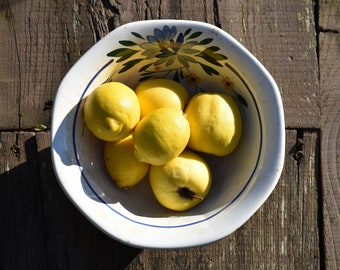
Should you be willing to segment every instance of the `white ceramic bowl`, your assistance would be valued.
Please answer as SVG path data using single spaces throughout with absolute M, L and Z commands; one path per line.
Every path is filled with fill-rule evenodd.
M 115 239 L 132 246 L 147 248 L 178 248 L 202 245 L 218 240 L 230 234 L 247 221 L 266 200 L 276 185 L 281 173 L 284 161 L 285 137 L 283 107 L 278 87 L 271 76 L 258 60 L 230 35 L 215 26 L 200 22 L 177 20 L 137 21 L 124 25 L 111 32 L 91 48 L 71 69 L 61 83 L 55 98 L 52 121 L 52 156 L 55 172 L 64 191 L 84 215 L 100 229 Z M 193 209 L 183 212 L 176 212 L 165 209 L 156 202 L 146 178 L 131 190 L 119 190 L 110 179 L 105 169 L 103 159 L 103 143 L 92 135 L 84 124 L 83 111 L 83 99 L 100 84 L 108 80 L 121 81 L 134 88 L 138 82 L 152 77 L 166 77 L 178 80 L 186 87 L 191 94 L 202 91 L 210 91 L 228 93 L 234 96 L 238 102 L 243 116 L 243 134 L 239 145 L 233 153 L 223 158 L 205 156 L 212 170 L 213 180 L 212 188 L 204 201 Z

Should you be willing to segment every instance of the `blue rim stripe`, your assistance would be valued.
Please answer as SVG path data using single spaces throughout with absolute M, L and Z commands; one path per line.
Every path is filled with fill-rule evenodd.
M 77 105 L 74 117 L 72 136 L 74 154 L 77 162 L 77 164 L 83 178 L 88 186 L 98 199 L 100 201 L 107 206 L 107 207 L 120 216 L 128 220 L 137 224 L 152 227 L 169 229 L 170 228 L 176 228 L 185 227 L 193 225 L 207 221 L 214 217 L 222 212 L 232 204 L 239 198 L 251 181 L 257 169 L 261 154 L 262 150 L 262 124 L 260 116 L 258 107 L 254 97 L 250 90 L 248 86 L 237 71 L 232 67 L 228 65 L 228 66 L 239 78 L 243 82 L 252 98 L 255 105 L 258 116 L 260 128 L 260 139 L 259 152 L 254 169 L 245 185 L 237 195 L 225 206 L 215 213 L 201 220 L 185 224 L 169 226 L 165 225 L 155 225 L 142 222 L 132 219 L 124 215 L 110 206 L 104 199 L 99 196 L 89 182 L 81 167 L 80 161 L 78 155 L 75 136 L 76 130 L 76 126 L 79 110 L 83 99 L 86 93 L 93 82 L 103 70 L 105 70 L 114 60 L 112 59 L 100 68 L 94 75 L 86 86 L 81 96 Z

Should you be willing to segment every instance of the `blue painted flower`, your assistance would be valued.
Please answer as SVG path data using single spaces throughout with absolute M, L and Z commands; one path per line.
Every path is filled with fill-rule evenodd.
M 159 28 L 154 29 L 154 36 L 150 35 L 149 35 L 146 37 L 148 41 L 152 43 L 157 42 L 161 44 L 164 42 L 168 42 L 173 39 L 176 35 L 177 34 L 177 30 L 175 26 L 172 26 L 170 29 L 166 24 L 161 31 Z
M 154 64 L 156 66 L 164 64 L 168 66 L 172 65 L 176 60 L 184 66 L 187 67 L 189 66 L 189 62 L 196 62 L 190 55 L 194 55 L 200 51 L 191 48 L 198 43 L 194 41 L 185 42 L 183 33 L 178 34 L 176 39 L 177 31 L 175 26 L 170 28 L 166 25 L 161 29 L 154 29 L 154 35 L 149 35 L 145 38 L 149 41 L 138 45 L 144 50 L 142 54 L 147 59 L 158 58 Z

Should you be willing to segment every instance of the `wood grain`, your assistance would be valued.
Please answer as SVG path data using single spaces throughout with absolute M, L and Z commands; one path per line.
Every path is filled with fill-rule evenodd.
M 74 62 L 97 41 L 113 29 L 127 22 L 144 19 L 161 19 L 172 18 L 204 21 L 217 25 L 230 33 L 258 57 L 273 75 L 279 86 L 283 97 L 287 127 L 317 127 L 319 118 L 316 43 L 312 1 L 308 2 L 284 1 L 266 1 L 262 0 L 252 1 L 195 1 L 195 9 L 190 1 L 113 1 L 81 1 L 74 3 L 65 0 L 56 2 L 31 0 L 19 2 L 13 1 L 2 2 L 0 19 L 2 23 L 0 30 L 4 40 L 8 40 L 8 46 L 4 46 L 0 52 L 6 61 L 6 65 L 2 67 L 1 91 L 4 97 L 1 102 L 1 114 L 5 116 L 1 122 L 1 129 L 28 129 L 40 124 L 49 125 L 50 111 L 45 109 L 45 105 L 52 101 L 61 79 Z
M 323 199 L 324 229 L 326 264 L 328 269 L 336 269 L 340 264 L 340 185 L 339 181 L 340 177 L 340 89 L 340 33 L 319 33 L 320 55 L 320 86 L 322 98 L 321 115 L 322 135 L 321 140 L 321 160 Z
M 205 0 L 136 0 L 132 1 L 98 0 L 55 1 L 49 0 L 0 0 L 0 229 L 0 269 L 192 269 L 340 269 L 340 263 L 340 146 L 339 126 L 340 90 L 340 49 L 339 0 L 300 1 L 232 0 L 209 1 Z M 93 226 L 69 201 L 59 186 L 52 168 L 50 153 L 50 134 L 51 106 L 60 81 L 67 71 L 92 45 L 114 29 L 130 21 L 167 18 L 195 20 L 209 22 L 229 32 L 256 56 L 272 74 L 281 91 L 285 112 L 287 145 L 284 170 L 277 186 L 267 201 L 249 221 L 233 234 L 212 244 L 196 248 L 173 250 L 142 250 L 127 246 L 110 238 Z M 39 133 L 33 132 L 34 127 L 41 124 L 47 125 L 47 131 Z
M 2 97 L 0 103 L 1 120 L 0 129 L 30 129 L 41 124 L 49 126 L 51 114 L 49 109 L 46 109 L 53 99 L 61 79 L 74 62 L 90 47 L 94 44 L 95 40 L 87 14 L 86 9 L 81 9 L 82 5 L 66 1 L 13 1 L 1 1 L 0 24 L 0 32 L 2 39 L 8 44 L 0 47 L 0 55 L 4 61 L 0 69 L 0 89 Z
M 13 30 L 11 13 L 7 3 L 1 2 L 0 5 L 0 36 L 2 37 L 0 49 L 0 57 L 1 61 L 0 70 L 0 92 L 1 96 L 0 103 L 0 110 L 1 114 L 0 121 L 0 128 L 17 128 L 19 125 L 19 92 L 15 89 L 19 89 L 18 70 L 17 71 L 18 63 L 18 53 L 16 45 L 16 34 Z
M 222 28 L 226 30 L 243 44 L 260 60 L 273 76 L 277 83 L 281 91 L 285 110 L 285 119 L 287 127 L 317 127 L 320 115 L 319 105 L 318 74 L 315 34 L 315 27 L 312 1 L 257 1 L 218 1 L 218 20 Z
M 49 132 L 45 133 L 19 132 L 20 133 L 0 132 L 1 154 L 0 182 L 1 228 L 8 233 L 0 235 L 0 243 L 8 243 L 0 246 L 0 262 L 3 269 L 94 269 L 147 269 L 243 269 L 250 266 L 254 269 L 268 268 L 275 269 L 280 266 L 284 266 L 288 269 L 316 269 L 320 265 L 317 200 L 318 196 L 318 161 L 315 150 L 318 145 L 318 132 L 301 133 L 294 130 L 287 130 L 287 139 L 285 169 L 277 187 L 269 199 L 249 221 L 233 234 L 219 241 L 202 247 L 176 250 L 142 250 L 129 247 L 117 242 L 103 234 L 86 220 L 69 201 L 58 185 L 52 170 L 49 145 L 50 141 Z M 294 157 L 298 137 L 304 141 L 303 149 L 304 157 L 297 162 Z M 21 260 L 14 260 L 18 256 Z
M 321 0 L 319 4 L 318 18 L 319 22 L 318 28 L 319 32 L 319 52 L 320 74 L 321 110 L 321 148 L 322 192 L 322 207 L 324 232 L 323 236 L 324 240 L 325 265 L 326 269 L 339 269 L 340 265 L 340 186 L 339 182 L 340 176 L 340 126 L 339 122 L 340 110 L 339 111 L 340 103 L 340 35 L 340 1 L 327 1 Z
M 44 133 L 20 132 L 16 133 L 10 132 L 0 132 L 0 202 L 1 208 L 0 215 L 2 235 L 0 233 L 0 269 L 7 269 L 123 269 L 140 250 L 121 244 L 106 236 L 85 219 L 76 208 L 72 205 L 59 186 L 53 172 L 50 154 L 50 132 Z
M 325 0 L 319 0 L 318 3 L 318 13 L 317 13 L 319 24 L 318 26 L 320 31 L 327 32 L 339 33 L 340 29 L 340 1 L 338 0 L 329 1 Z

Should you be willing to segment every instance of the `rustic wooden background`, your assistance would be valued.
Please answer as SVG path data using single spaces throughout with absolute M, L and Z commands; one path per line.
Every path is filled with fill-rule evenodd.
M 123 1 L 105 0 L 0 0 L 0 238 L 0 269 L 227 269 L 340 269 L 340 124 L 340 0 L 307 0 L 303 1 L 259 0 L 250 1 L 244 0 L 130 0 Z M 119 25 L 137 20 L 166 18 L 198 20 L 216 25 L 227 31 L 248 48 L 271 72 L 281 91 L 285 112 L 287 143 L 285 165 L 280 181 L 270 197 L 254 216 L 235 233 L 219 241 L 202 247 L 176 250 L 153 250 L 132 248 L 111 239 L 98 230 L 85 219 L 68 200 L 58 185 L 52 169 L 50 153 L 50 122 L 54 96 L 61 80 L 71 66 L 97 41 Z

